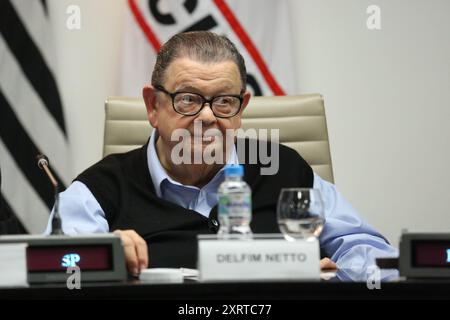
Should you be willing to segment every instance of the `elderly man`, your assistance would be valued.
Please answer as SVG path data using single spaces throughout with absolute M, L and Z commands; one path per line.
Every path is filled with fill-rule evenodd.
M 375 256 L 396 254 L 396 250 L 389 245 L 381 235 L 365 223 L 337 191 L 335 186 L 321 179 L 295 151 L 279 145 L 279 171 L 274 175 L 260 175 L 261 163 L 249 164 L 237 154 L 235 145 L 226 141 L 226 131 L 237 129 L 241 126 L 241 116 L 250 100 L 250 93 L 246 89 L 246 71 L 243 58 L 232 43 L 225 37 L 203 31 L 178 34 L 171 38 L 160 50 L 152 76 L 151 85 L 145 86 L 143 92 L 149 123 L 155 128 L 147 144 L 141 148 L 127 153 L 110 155 L 80 174 L 60 198 L 60 210 L 64 233 L 114 232 L 120 235 L 123 241 L 128 271 L 137 276 L 142 268 L 153 267 L 196 267 L 196 235 L 217 232 L 217 190 L 224 177 L 224 164 L 244 163 L 245 179 L 252 189 L 253 217 L 251 228 L 256 233 L 279 233 L 276 218 L 276 204 L 278 195 L 282 187 L 306 187 L 319 189 L 324 197 L 326 210 L 326 223 L 320 238 L 323 259 L 321 267 L 362 267 L 373 262 Z M 223 160 L 212 163 L 193 161 L 196 155 L 212 147 L 216 152 L 223 151 Z M 172 136 L 178 130 L 182 130 L 192 137 L 184 142 L 182 156 L 186 161 L 175 159 L 179 152 L 173 152 L 180 142 Z

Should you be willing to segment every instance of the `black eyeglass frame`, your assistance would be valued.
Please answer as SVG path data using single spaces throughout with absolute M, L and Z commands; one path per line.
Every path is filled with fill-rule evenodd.
M 184 91 L 179 91 L 172 93 L 168 92 L 163 86 L 159 85 L 154 87 L 155 89 L 164 93 L 170 96 L 172 100 L 172 106 L 175 112 L 182 115 L 189 116 L 194 116 L 200 113 L 204 107 L 206 103 L 208 103 L 215 117 L 220 118 L 230 118 L 236 116 L 240 112 L 244 99 L 242 95 L 234 95 L 230 94 L 214 96 L 207 100 L 203 95 L 197 93 Z M 198 96 L 202 98 L 203 102 L 201 108 L 197 112 L 193 113 L 183 113 L 177 110 L 175 106 L 175 98 L 177 94 L 193 94 Z M 214 100 L 221 97 L 231 97 L 238 98 L 240 102 L 239 106 L 234 114 L 227 116 L 216 115 L 214 109 L 212 108 Z

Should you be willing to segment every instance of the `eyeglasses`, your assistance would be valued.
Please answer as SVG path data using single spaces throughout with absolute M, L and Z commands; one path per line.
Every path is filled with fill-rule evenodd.
M 173 108 L 177 113 L 188 116 L 193 116 L 198 114 L 204 107 L 207 102 L 210 106 L 214 115 L 219 118 L 229 118 L 235 116 L 240 110 L 243 101 L 243 97 L 239 95 L 221 95 L 210 98 L 212 99 L 207 99 L 203 96 L 199 94 L 188 92 L 179 92 L 171 93 L 169 92 L 161 86 L 157 86 L 154 88 L 172 97 L 172 104 Z

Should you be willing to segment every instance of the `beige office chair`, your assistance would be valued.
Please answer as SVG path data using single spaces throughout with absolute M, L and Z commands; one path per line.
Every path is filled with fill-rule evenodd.
M 317 174 L 327 181 L 334 182 L 326 121 L 323 98 L 318 93 L 294 96 L 252 97 L 249 104 L 243 114 L 242 125 L 243 129 L 253 128 L 258 129 L 279 129 L 280 142 L 296 150 L 312 167 Z M 125 152 L 139 147 L 146 143 L 152 129 L 147 119 L 146 108 L 142 99 L 121 97 L 109 97 L 105 104 L 106 113 L 105 124 L 104 145 L 103 156 L 113 153 Z

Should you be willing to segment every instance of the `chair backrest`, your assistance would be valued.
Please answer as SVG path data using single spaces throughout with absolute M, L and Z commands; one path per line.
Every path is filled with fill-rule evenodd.
M 334 182 L 328 135 L 323 99 L 320 94 L 307 94 L 294 96 L 253 97 L 243 114 L 242 125 L 244 130 L 251 128 L 260 129 L 279 129 L 279 139 L 281 143 L 295 149 L 312 167 L 317 174 L 327 181 Z M 139 147 L 146 143 L 152 130 L 147 118 L 146 110 L 143 99 L 123 97 L 110 97 L 105 103 L 105 111 L 106 111 L 103 155 L 128 151 Z

